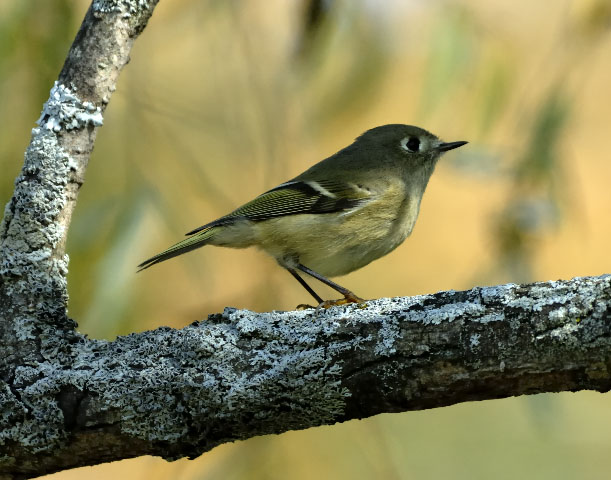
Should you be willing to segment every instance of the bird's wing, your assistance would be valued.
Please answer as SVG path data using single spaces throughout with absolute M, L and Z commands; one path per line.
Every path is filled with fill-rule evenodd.
M 283 216 L 299 214 L 320 214 L 338 212 L 347 212 L 360 206 L 372 197 L 372 193 L 366 188 L 351 184 L 334 181 L 314 181 L 294 180 L 282 184 L 250 201 L 229 214 L 201 227 L 187 233 L 188 236 L 210 227 L 232 223 L 238 219 L 244 219 L 252 221 L 260 221 Z

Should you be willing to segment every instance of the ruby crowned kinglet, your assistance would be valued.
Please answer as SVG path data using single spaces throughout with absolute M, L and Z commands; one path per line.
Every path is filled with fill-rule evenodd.
M 266 192 L 230 213 L 188 233 L 189 237 L 140 264 L 142 269 L 206 245 L 240 248 L 256 246 L 272 256 L 297 279 L 322 307 L 364 301 L 350 291 L 326 278 L 346 274 L 362 267 L 392 251 L 410 235 L 418 216 L 421 200 L 430 177 L 441 154 L 468 143 L 464 141 L 445 143 L 424 129 L 400 124 L 390 124 L 370 129 L 345 148 L 313 166 L 300 175 Z M 298 270 L 323 282 L 343 295 L 343 300 L 323 301 L 297 272 Z

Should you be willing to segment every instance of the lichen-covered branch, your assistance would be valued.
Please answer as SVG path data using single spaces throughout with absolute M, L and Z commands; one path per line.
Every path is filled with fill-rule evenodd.
M 81 336 L 40 344 L 38 361 L 19 366 L 0 392 L 0 476 L 32 476 L 67 468 L 147 454 L 172 459 L 197 456 L 224 442 L 369 416 L 381 413 L 431 408 L 462 402 L 544 392 L 589 390 L 606 391 L 611 387 L 611 276 L 525 285 L 506 285 L 408 298 L 380 299 L 361 306 L 294 312 L 257 313 L 231 309 L 179 330 L 164 328 L 123 337 L 111 342 L 91 340 Z
M 0 278 L 2 289 L 15 309 L 26 310 L 35 306 L 38 316 L 55 316 L 65 310 L 67 298 L 66 287 L 67 258 L 64 249 L 71 216 L 94 142 L 97 128 L 102 125 L 102 114 L 116 86 L 119 73 L 128 61 L 133 42 L 146 25 L 158 0 L 94 0 L 70 49 L 63 68 L 38 121 L 38 127 L 32 130 L 31 142 L 27 150 L 21 175 L 17 178 L 14 194 L 7 206 L 0 229 Z

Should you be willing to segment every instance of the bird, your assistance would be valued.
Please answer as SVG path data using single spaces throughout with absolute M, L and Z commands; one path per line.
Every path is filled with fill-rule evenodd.
M 328 278 L 348 274 L 393 251 L 411 234 L 419 214 L 422 197 L 439 158 L 445 152 L 466 145 L 466 141 L 444 142 L 427 130 L 412 125 L 388 124 L 369 129 L 356 138 L 354 142 L 293 178 L 269 190 L 224 216 L 188 232 L 186 238 L 138 265 L 139 271 L 206 245 L 236 248 L 257 247 L 273 257 L 279 265 L 287 270 L 323 308 L 352 303 L 361 303 L 365 300 Z M 336 300 L 323 300 L 301 275 L 307 275 L 329 286 L 344 297 Z

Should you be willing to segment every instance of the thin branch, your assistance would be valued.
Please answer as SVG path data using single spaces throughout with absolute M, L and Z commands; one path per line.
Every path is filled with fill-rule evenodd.
M 65 254 L 65 244 L 70 220 L 93 146 L 97 129 L 102 123 L 102 114 L 115 88 L 119 73 L 128 61 L 130 50 L 135 39 L 145 27 L 158 0 L 94 0 L 88 11 L 68 55 L 67 59 L 38 122 L 39 127 L 33 129 L 21 174 L 17 179 L 14 194 L 7 206 L 0 230 L 0 278 L 2 289 L 13 309 L 29 313 L 35 305 L 38 317 L 55 317 L 65 311 L 67 298 L 66 279 L 68 258 Z

